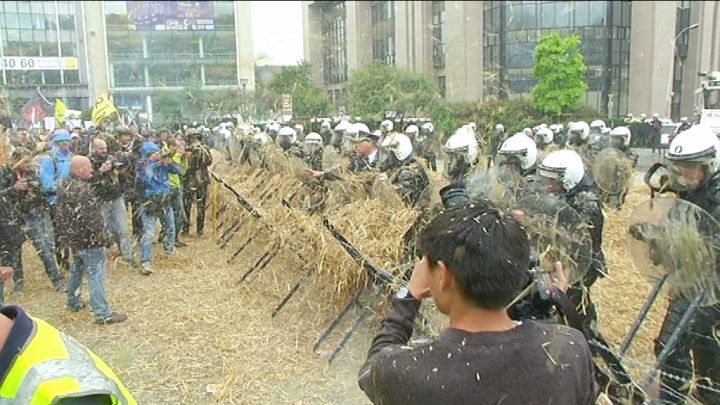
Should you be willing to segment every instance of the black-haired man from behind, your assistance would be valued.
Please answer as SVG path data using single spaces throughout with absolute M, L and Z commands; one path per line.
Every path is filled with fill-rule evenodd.
M 563 404 L 595 404 L 592 359 L 585 339 L 579 331 L 560 325 L 528 321 L 516 322 L 509 317 L 505 308 L 527 283 L 530 248 L 528 237 L 516 219 L 504 216 L 497 210 L 469 205 L 439 213 L 427 226 L 418 237 L 418 248 L 422 258 L 416 265 L 409 284 L 394 296 L 392 310 L 382 323 L 381 330 L 372 343 L 367 360 L 359 374 L 360 387 L 374 403 L 394 404 L 483 403 L 527 404 L 532 403 Z M 449 326 L 438 339 L 430 344 L 412 349 L 405 346 L 412 335 L 414 323 L 422 299 L 433 297 L 439 310 L 449 317 Z

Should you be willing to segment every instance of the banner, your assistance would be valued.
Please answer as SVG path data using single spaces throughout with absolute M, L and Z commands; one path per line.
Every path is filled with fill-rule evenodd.
M 98 124 L 109 117 L 113 114 L 117 114 L 117 110 L 113 104 L 108 98 L 106 94 L 101 94 L 96 100 L 96 102 L 93 108 L 91 119 L 94 123 Z
M 65 115 L 64 115 L 67 110 L 67 106 L 63 103 L 61 99 L 57 98 L 56 97 L 55 106 L 55 110 L 54 115 L 56 123 L 61 126 L 65 121 Z
M 78 70 L 78 59 L 75 57 L 26 57 L 6 56 L 1 58 L 0 59 L 0 63 L 4 70 L 21 70 L 25 71 L 30 70 Z
M 126 1 L 127 15 L 130 30 L 143 31 L 197 31 L 214 30 L 214 10 L 212 1 Z

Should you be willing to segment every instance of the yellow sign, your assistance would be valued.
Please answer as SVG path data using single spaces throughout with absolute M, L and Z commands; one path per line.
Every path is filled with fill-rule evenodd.
M 99 124 L 113 114 L 117 114 L 117 110 L 113 104 L 108 98 L 106 94 L 101 94 L 96 100 L 92 113 L 91 119 L 95 124 Z
M 63 69 L 68 70 L 77 70 L 78 68 L 78 59 L 75 57 L 63 57 L 62 59 L 62 63 Z
M 65 120 L 64 115 L 64 114 L 67 110 L 67 106 L 63 103 L 61 99 L 57 98 L 56 97 L 55 106 L 55 114 L 56 126 L 61 127 Z

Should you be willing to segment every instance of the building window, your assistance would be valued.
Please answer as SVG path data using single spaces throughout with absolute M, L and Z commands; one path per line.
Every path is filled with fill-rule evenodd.
M 129 23 L 128 14 L 134 2 L 104 2 L 108 58 L 111 69 L 110 86 L 114 88 L 149 87 L 157 88 L 170 87 L 186 87 L 195 85 L 208 86 L 238 86 L 237 61 L 234 6 L 231 2 L 212 2 L 212 7 L 202 4 L 197 7 L 208 7 L 206 11 L 212 10 L 212 25 L 202 25 L 203 29 L 161 29 L 151 26 L 134 26 Z
M 346 30 L 346 10 L 344 1 L 336 1 L 323 4 L 321 10 L 322 56 L 324 82 L 327 84 L 337 84 L 347 81 Z
M 373 1 L 371 6 L 372 14 L 371 22 L 372 26 L 372 56 L 374 60 L 380 60 L 389 65 L 394 65 L 396 53 L 395 44 L 395 26 L 394 1 Z
M 445 68 L 446 46 L 445 42 L 446 38 L 446 28 L 445 1 L 432 1 L 433 21 L 433 66 L 436 68 Z
M 440 96 L 444 99 L 446 96 L 446 76 L 438 76 L 437 79 L 438 92 Z

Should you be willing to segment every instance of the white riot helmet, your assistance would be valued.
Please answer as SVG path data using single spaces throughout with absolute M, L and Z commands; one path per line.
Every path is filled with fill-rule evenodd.
M 554 136 L 554 132 L 550 128 L 545 127 L 539 128 L 535 135 L 535 142 L 537 146 L 546 146 L 552 143 Z
M 688 119 L 685 115 L 684 117 L 681 117 L 680 120 L 681 123 L 688 123 Z
M 383 120 L 380 125 L 380 130 L 385 133 L 388 133 L 392 131 L 394 127 L 393 122 L 389 120 L 385 119 L 387 120 Z
M 557 134 L 561 133 L 562 129 L 562 128 L 561 124 L 551 124 L 549 127 L 549 129 L 554 133 L 552 134 Z
M 498 123 L 498 124 L 495 125 L 495 131 L 500 133 L 504 133 L 505 132 L 505 128 L 503 124 Z
M 353 125 L 358 135 L 366 135 L 370 134 L 370 131 L 367 125 L 363 123 L 359 122 Z
M 469 124 L 468 122 L 468 127 L 474 132 L 476 132 L 477 128 L 477 126 L 475 122 L 470 122 Z
M 381 147 L 387 153 L 394 156 L 400 162 L 404 161 L 412 155 L 413 149 L 412 143 L 407 135 L 398 133 L 390 133 L 382 140 Z
M 434 125 L 430 122 L 425 122 L 421 127 L 422 130 L 427 133 L 433 133 L 434 131 Z
M 503 142 L 497 153 L 499 158 L 496 164 L 500 165 L 505 164 L 517 163 L 522 171 L 530 170 L 537 164 L 537 147 L 534 141 L 526 136 L 524 133 L 516 133 Z
M 252 141 L 253 139 L 253 144 L 258 147 L 261 147 L 267 144 L 271 141 L 271 139 L 266 133 L 262 132 L 258 132 L 258 133 L 253 134 Z
M 560 150 L 549 153 L 543 160 L 538 167 L 537 172 L 539 180 L 548 179 L 558 181 L 564 191 L 568 192 L 575 188 L 582 180 L 585 175 L 585 168 L 581 157 L 577 152 L 570 150 Z
M 614 147 L 629 146 L 631 138 L 631 132 L 629 128 L 625 126 L 620 126 L 615 128 L 610 132 L 611 144 Z
M 407 136 L 411 137 L 415 137 L 418 135 L 419 131 L 418 127 L 416 125 L 412 124 L 407 127 L 406 128 L 404 132 Z
M 590 132 L 599 133 L 603 133 L 606 126 L 605 122 L 602 120 L 595 120 L 591 122 L 590 127 Z
M 331 128 L 331 123 L 329 121 L 325 120 L 324 119 L 321 123 L 321 129 L 328 130 Z
M 343 119 L 335 126 L 335 130 L 336 132 L 340 131 L 343 132 L 347 130 L 350 126 L 351 125 L 347 120 Z
M 323 139 L 318 133 L 314 132 L 310 132 L 304 139 L 304 143 L 305 149 L 308 153 L 313 153 L 323 148 Z
M 304 126 L 299 124 L 296 124 L 294 127 L 296 133 L 300 133 L 300 134 L 304 133 Z
M 682 132 L 675 136 L 670 145 L 666 156 L 669 163 L 668 167 L 670 172 L 670 185 L 673 190 L 678 191 L 690 190 L 695 189 L 701 185 L 703 181 L 713 174 L 718 171 L 720 164 L 720 141 L 714 134 L 711 128 L 705 125 L 696 125 Z M 693 164 L 697 164 L 706 166 L 706 171 L 705 176 L 701 179 L 687 179 L 683 174 L 685 167 Z
M 444 145 L 443 150 L 447 155 L 444 160 L 445 166 L 445 174 L 450 178 L 454 180 L 460 180 L 477 162 L 479 153 L 479 149 L 476 137 L 471 132 L 460 129 L 450 136 Z
M 588 124 L 582 120 L 578 122 L 571 122 L 568 128 L 570 143 L 575 143 L 581 141 L 585 141 L 588 139 L 590 130 Z
M 532 129 L 528 128 L 524 128 L 522 132 L 524 134 L 531 139 L 533 139 L 533 133 Z
M 296 131 L 292 128 L 285 126 L 278 131 L 277 140 L 278 144 L 287 143 L 291 144 L 295 143 L 297 139 L 297 135 Z

